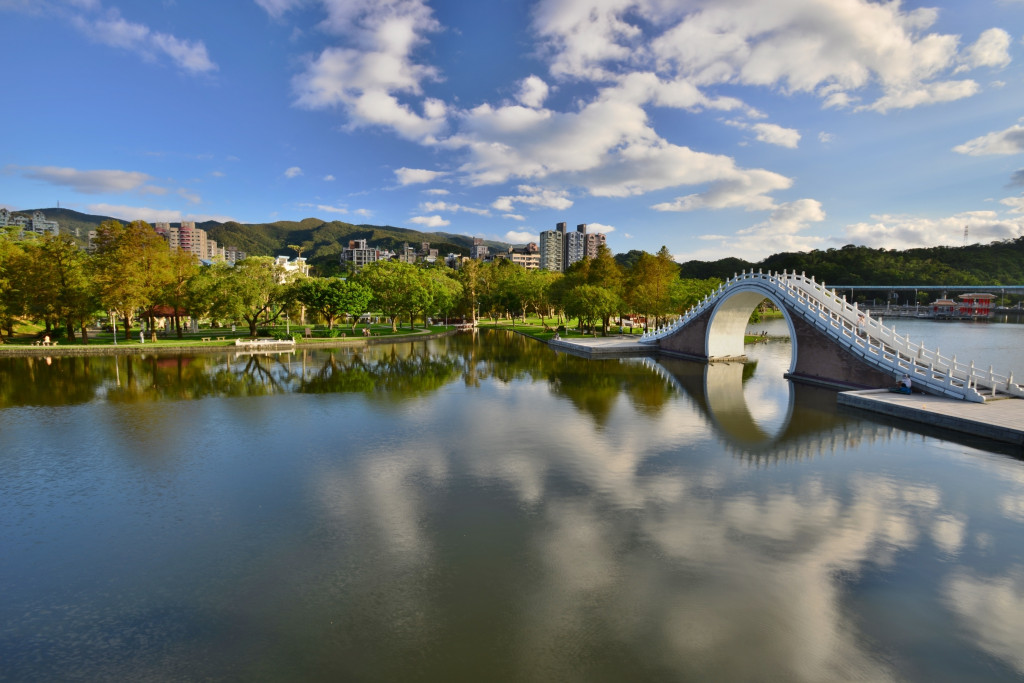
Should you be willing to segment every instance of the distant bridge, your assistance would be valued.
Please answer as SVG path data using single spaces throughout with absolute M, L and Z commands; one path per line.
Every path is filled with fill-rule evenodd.
M 879 388 L 891 386 L 897 377 L 909 373 L 916 388 L 931 394 L 981 402 L 998 395 L 1024 397 L 1024 390 L 1015 382 L 1012 374 L 1005 376 L 975 367 L 974 362 L 965 363 L 902 337 L 826 287 L 801 273 L 764 273 L 751 271 L 734 276 L 675 322 L 644 334 L 640 343 L 655 346 L 660 352 L 701 361 L 734 360 L 744 358 L 744 338 L 750 314 L 763 299 L 768 298 L 781 310 L 788 325 L 793 346 L 793 357 L 787 378 L 841 388 Z

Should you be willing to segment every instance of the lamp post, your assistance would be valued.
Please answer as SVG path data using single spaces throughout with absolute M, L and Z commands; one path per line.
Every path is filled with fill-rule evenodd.
M 113 341 L 114 345 L 117 345 L 117 338 L 116 319 L 113 312 L 107 312 L 110 318 L 113 335 Z

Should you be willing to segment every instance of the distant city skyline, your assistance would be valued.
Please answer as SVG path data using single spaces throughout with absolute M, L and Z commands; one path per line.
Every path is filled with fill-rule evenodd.
M 1017 238 L 1024 228 L 1024 0 L 920 3 L 855 0 L 661 0 L 434 2 L 422 0 L 248 0 L 225 4 L 202 1 L 0 0 L 7 63 L 0 78 L 8 103 L 0 117 L 4 137 L 0 205 L 14 211 L 53 206 L 156 223 L 212 220 L 257 223 L 313 217 L 454 233 L 513 243 L 534 242 L 561 221 L 606 234 L 614 252 L 667 248 L 679 260 L 738 257 L 757 261 L 773 253 L 856 244 L 889 248 L 963 244 L 965 226 L 971 243 Z

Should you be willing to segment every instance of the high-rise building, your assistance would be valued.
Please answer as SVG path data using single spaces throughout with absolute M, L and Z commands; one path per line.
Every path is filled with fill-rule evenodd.
M 224 256 L 218 252 L 212 256 L 208 237 L 206 231 L 196 227 L 195 222 L 184 221 L 176 225 L 166 222 L 160 222 L 154 223 L 154 231 L 166 239 L 170 248 L 175 248 L 195 254 L 199 259 L 211 259 L 215 256 Z M 214 252 L 216 252 L 216 242 L 214 241 Z
M 564 222 L 556 224 L 556 230 L 542 231 L 540 235 L 539 253 L 540 259 L 540 269 L 556 272 L 562 272 L 564 261 L 563 253 L 566 224 Z
M 585 257 L 592 259 L 597 258 L 600 245 L 606 245 L 606 235 L 602 233 L 587 233 L 585 237 Z
M 582 260 L 587 257 L 586 246 L 587 228 L 586 224 L 578 224 L 576 232 L 567 232 L 565 236 L 563 262 L 563 270 L 569 268 L 572 264 Z

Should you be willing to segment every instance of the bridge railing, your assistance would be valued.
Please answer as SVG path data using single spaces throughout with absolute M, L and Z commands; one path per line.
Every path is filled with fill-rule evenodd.
M 986 370 L 976 367 L 974 362 L 964 363 L 953 357 L 943 356 L 938 349 L 932 350 L 896 333 L 895 328 L 888 327 L 814 279 L 801 274 L 744 271 L 730 279 L 673 323 L 644 334 L 641 343 L 653 343 L 681 328 L 716 304 L 718 299 L 736 286 L 755 284 L 770 291 L 788 304 L 792 311 L 867 363 L 885 372 L 910 375 L 918 384 L 928 388 L 931 392 L 980 402 L 984 400 L 983 390 L 993 397 L 999 391 L 1024 398 L 1024 390 L 1014 382 L 1013 374 L 1003 375 L 994 372 L 991 366 Z

